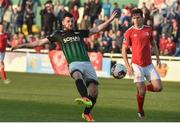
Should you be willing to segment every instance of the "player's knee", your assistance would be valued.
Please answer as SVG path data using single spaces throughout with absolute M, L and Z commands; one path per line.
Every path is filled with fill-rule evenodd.
M 163 89 L 163 87 L 161 86 L 156 86 L 158 87 L 154 87 L 154 91 L 157 92 L 161 92 Z
M 96 97 L 97 99 L 98 93 L 98 88 L 97 84 L 93 83 L 90 83 L 88 86 L 89 95 L 93 97 Z
M 138 95 L 143 96 L 145 96 L 146 91 L 142 90 L 144 91 L 140 91 L 139 90 Z
M 98 95 L 98 90 L 94 88 L 95 89 L 89 89 L 89 95 L 93 97 L 97 97 Z
M 83 79 L 83 76 L 81 72 L 77 70 L 75 72 L 74 70 L 71 74 L 71 75 L 75 80 L 79 79 Z
M 138 95 L 143 96 L 145 96 L 146 90 L 145 88 L 141 88 L 139 89 L 138 90 Z
M 153 88 L 155 92 L 161 92 L 163 89 L 162 84 L 160 79 L 158 82 L 158 84 L 154 85 L 154 88 Z

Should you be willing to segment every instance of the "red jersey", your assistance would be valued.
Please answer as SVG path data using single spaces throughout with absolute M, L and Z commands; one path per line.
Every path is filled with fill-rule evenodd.
M 8 33 L 2 33 L 4 34 L 0 34 L 0 52 L 5 52 L 7 44 L 8 37 Z
M 151 58 L 151 45 L 150 43 L 152 39 L 153 41 L 152 32 L 152 28 L 149 26 L 145 26 L 145 24 L 142 28 L 138 29 L 134 27 L 133 26 L 126 31 L 124 35 L 124 39 L 123 44 L 124 45 L 128 46 L 132 48 L 132 63 L 134 63 L 140 66 L 144 67 L 152 63 Z

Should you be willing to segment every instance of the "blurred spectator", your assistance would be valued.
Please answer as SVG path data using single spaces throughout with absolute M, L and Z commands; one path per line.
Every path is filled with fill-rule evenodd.
M 97 19 L 99 14 L 101 13 L 102 6 L 100 2 L 98 1 L 100 0 L 95 0 L 91 3 L 90 12 L 91 24 L 93 24 L 95 19 Z
M 80 0 L 69 0 L 67 4 L 69 11 L 70 13 L 71 11 L 74 7 L 76 5 L 79 9 L 80 5 L 81 7 Z
M 114 5 L 113 11 L 112 9 L 112 14 L 114 11 L 118 12 L 118 15 L 115 17 L 119 19 L 121 16 L 121 8 L 120 10 L 119 6 L 117 2 L 114 2 L 113 6 Z
M 147 21 L 150 20 L 151 20 L 150 11 L 146 8 L 142 8 L 143 16 L 143 20 L 145 25 L 147 25 Z
M 80 24 L 80 29 L 87 29 L 91 28 L 91 24 L 90 19 L 88 15 L 84 15 L 84 16 Z
M 112 23 L 112 30 L 115 32 L 119 30 L 120 30 L 121 24 L 119 19 L 117 18 L 115 18 Z
M 111 49 L 112 43 L 112 39 L 109 35 L 109 32 L 107 31 L 106 30 L 102 36 L 102 41 L 100 43 L 103 48 L 103 51 L 101 52 L 105 53 L 109 53 Z
M 97 26 L 103 23 L 104 22 L 101 14 L 100 14 L 97 19 L 96 18 L 94 22 L 96 25 Z M 106 15 L 106 17 L 107 17 L 107 16 Z M 104 16 L 104 18 L 105 18 L 105 17 Z
M 59 19 L 59 13 L 61 6 L 60 0 L 55 0 L 53 3 L 53 12 L 56 20 L 55 21 L 55 28 L 56 30 L 59 26 L 60 28 L 59 21 L 60 17 Z
M 110 17 L 111 11 L 111 6 L 112 6 L 110 2 L 108 1 L 110 0 L 105 0 L 107 1 L 103 3 L 102 8 L 104 11 L 104 16 Z
M 161 25 L 162 30 L 161 33 L 163 33 L 169 36 L 171 35 L 173 27 L 172 28 L 172 24 L 169 19 L 170 18 L 164 17 L 164 19 Z
M 79 18 L 79 13 L 77 5 L 75 5 L 71 11 L 70 13 L 73 15 L 75 23 L 75 27 L 77 30 L 77 22 Z
M 17 10 L 17 14 L 18 14 L 16 23 L 18 28 L 18 32 L 22 32 L 22 26 L 24 22 L 23 14 L 21 6 L 18 6 Z
M 41 10 L 41 15 L 43 19 L 42 21 L 44 21 L 42 23 L 43 27 L 42 28 L 45 33 L 45 35 L 50 35 L 52 32 L 55 25 L 55 19 L 56 21 L 53 11 L 53 7 L 51 2 L 46 2 L 45 5 L 45 9 L 43 10 Z
M 112 41 L 112 46 L 111 53 L 120 53 L 121 52 L 123 39 L 124 38 L 122 33 L 119 29 L 116 33 L 116 36 L 113 42 Z
M 153 16 L 153 21 L 154 29 L 158 30 L 158 32 L 161 32 L 160 24 L 162 23 L 164 19 L 163 15 L 159 12 L 159 10 L 155 12 Z
M 159 47 L 160 49 L 160 54 L 163 55 L 165 54 L 166 46 L 168 42 L 166 34 L 163 33 L 160 39 Z
M 18 34 L 13 34 L 15 35 L 12 35 L 11 43 L 11 47 L 14 47 L 19 45 Z
M 159 47 L 160 43 L 159 45 L 160 40 L 159 42 L 160 36 L 161 35 L 159 35 L 157 30 L 153 30 L 153 39 L 155 42 L 159 50 L 160 45 Z
M 153 27 L 153 23 L 152 19 L 148 19 L 146 23 L 146 25 L 151 26 L 149 27 Z
M 120 29 L 122 32 L 123 33 L 128 29 L 132 26 L 131 25 L 128 20 L 125 20 L 123 24 L 121 25 Z
M 164 55 L 168 55 L 171 56 L 175 53 L 176 49 L 176 45 L 172 36 L 170 36 L 167 38 L 167 42 L 165 50 Z
M 90 0 L 87 0 L 84 2 L 83 9 L 84 7 L 83 16 L 86 15 L 90 15 L 89 11 L 90 12 L 91 3 Z
M 61 6 L 60 0 L 55 0 L 53 3 L 53 7 L 54 15 L 57 17 L 60 10 L 60 6 Z
M 2 23 L 4 14 L 6 10 L 10 4 L 8 0 L 0 0 L 0 23 Z
M 11 19 L 10 26 L 10 32 L 13 34 L 18 33 L 18 25 L 17 24 L 18 12 L 16 7 L 14 7 L 13 10 L 12 14 L 10 18 Z
M 155 4 L 153 2 L 150 6 L 149 10 L 150 12 L 150 16 L 153 17 L 154 15 L 158 10 L 155 6 Z
M 14 34 L 12 37 L 11 43 L 11 47 L 14 47 L 21 44 L 26 43 L 26 40 L 24 39 L 24 35 L 21 33 L 17 34 Z
M 108 31 L 112 29 L 112 24 L 109 24 L 104 30 L 104 31 Z M 106 15 L 104 18 L 104 22 L 105 21 L 109 19 Z
M 10 30 L 11 17 L 13 12 L 12 7 L 11 5 L 10 5 L 5 12 L 4 15 L 3 19 L 3 23 L 5 27 L 5 31 L 9 32 Z
M 169 7 L 167 3 L 166 4 L 166 0 L 163 0 L 163 1 L 160 5 L 159 9 L 161 14 L 165 17 L 167 14 Z
M 67 13 L 67 12 L 62 4 L 60 7 L 60 9 L 58 13 L 57 20 L 57 24 L 59 24 L 58 28 L 59 27 L 61 30 L 62 28 L 62 23 L 61 23 L 63 19 L 63 15 L 64 17 L 65 13 Z
M 146 2 L 143 2 L 142 5 L 141 9 L 144 10 L 142 9 L 148 10 L 147 5 L 146 7 Z
M 29 4 L 28 6 L 27 4 L 26 9 L 25 19 L 25 23 L 27 26 L 28 30 L 28 34 L 32 34 L 32 27 L 34 23 L 35 14 L 32 10 Z
M 39 40 L 39 36 L 37 35 L 29 35 L 28 38 L 28 42 L 33 42 L 37 40 Z M 44 47 L 42 46 L 38 46 L 34 47 L 34 48 L 37 53 L 40 53 L 43 48 L 44 50 Z

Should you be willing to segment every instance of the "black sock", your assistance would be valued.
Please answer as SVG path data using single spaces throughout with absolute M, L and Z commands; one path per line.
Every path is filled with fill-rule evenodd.
M 76 82 L 76 86 L 78 91 L 82 97 L 87 97 L 88 93 L 87 95 L 87 89 L 85 85 L 84 84 L 82 79 L 77 79 Z
M 96 102 L 97 97 L 96 99 L 96 97 L 88 96 L 88 97 L 92 102 L 93 105 L 92 106 L 88 108 L 88 107 L 85 108 L 84 113 L 85 114 L 89 114 L 94 106 Z

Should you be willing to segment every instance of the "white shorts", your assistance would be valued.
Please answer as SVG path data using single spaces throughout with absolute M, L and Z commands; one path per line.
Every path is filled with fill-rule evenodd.
M 134 74 L 134 83 L 139 82 L 145 82 L 145 78 L 147 81 L 156 80 L 160 79 L 160 77 L 158 73 L 153 64 L 151 64 L 145 67 L 142 67 L 136 64 L 132 63 L 132 66 Z
M 75 71 L 80 71 L 82 74 L 84 79 L 87 80 L 89 79 L 97 81 L 98 79 L 95 71 L 91 63 L 91 62 L 86 61 L 88 62 L 81 62 L 77 61 L 79 62 L 73 62 L 69 64 L 69 71 L 72 76 L 72 73 Z
M 6 52 L 0 52 L 0 62 L 3 62 L 4 61 L 5 53 Z

